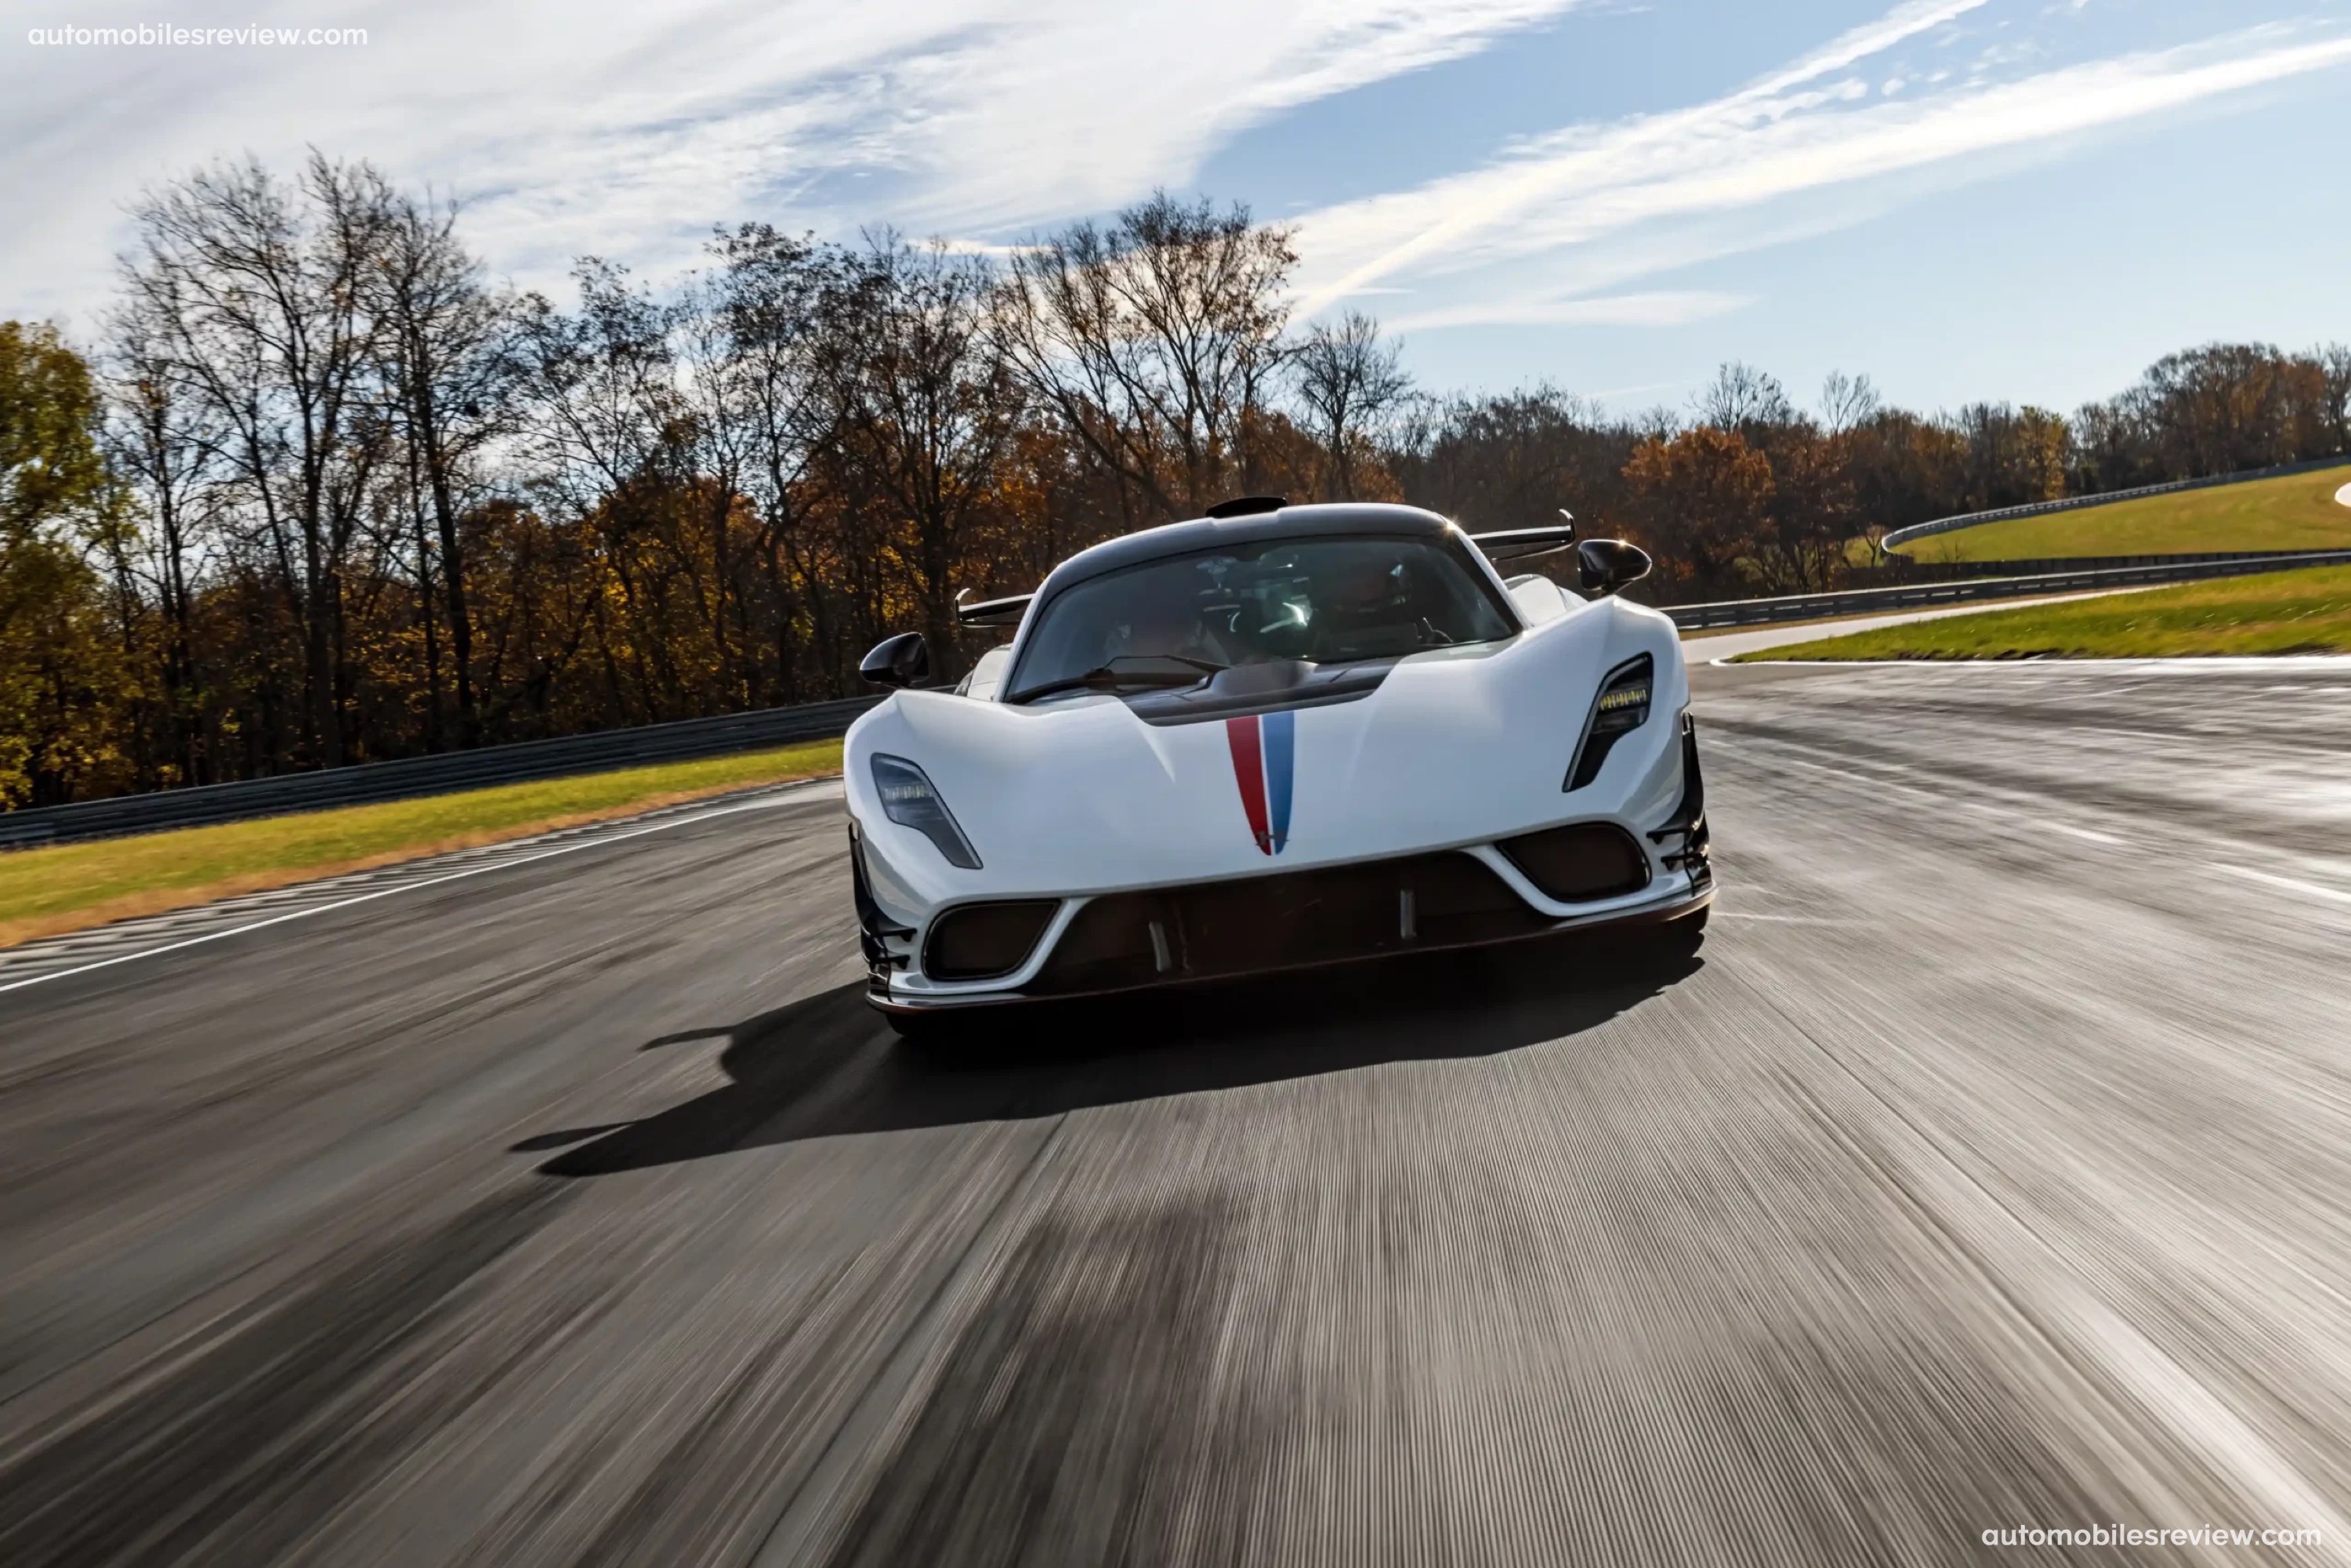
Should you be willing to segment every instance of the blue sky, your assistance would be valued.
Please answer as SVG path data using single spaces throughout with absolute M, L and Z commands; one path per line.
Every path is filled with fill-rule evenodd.
M 875 223 L 989 246 L 1166 188 L 1240 200 L 1297 231 L 1301 311 L 1371 310 L 1400 333 L 1415 374 L 1437 390 L 1551 382 L 1625 408 L 1679 403 L 1725 358 L 1764 365 L 1803 401 L 1829 370 L 1867 371 L 1895 400 L 1929 407 L 1994 396 L 2065 407 L 2118 389 L 2160 351 L 2220 336 L 2300 344 L 2351 337 L 2351 0 L 1464 0 L 1439 7 L 1400 0 L 1210 0 L 1113 6 L 1071 0 L 731 0 L 258 4 L 216 17 L 159 0 L 61 5 L 0 0 L 0 312 L 91 322 L 137 190 L 209 157 L 249 151 L 287 167 L 310 144 L 463 196 L 470 232 L 498 270 L 528 286 L 559 285 L 569 256 L 592 249 L 662 276 L 687 264 L 711 223 L 757 217 L 843 236 Z M 363 47 L 54 47 L 29 42 L 27 29 L 141 23 L 365 27 Z

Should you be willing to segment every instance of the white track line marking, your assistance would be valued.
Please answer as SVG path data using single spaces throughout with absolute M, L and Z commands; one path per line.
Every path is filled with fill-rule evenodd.
M 772 794 L 622 831 L 590 837 L 531 853 L 381 888 L 194 936 L 10 982 L 0 983 L 0 994 L 87 973 L 141 958 L 152 957 L 385 897 L 549 859 L 740 811 L 770 808 L 782 804 L 809 785 L 831 781 L 820 779 L 787 787 Z
M 2228 874 L 2257 882 L 2325 901 L 2351 905 L 2351 893 L 2309 882 L 2231 864 L 2218 864 L 2210 868 Z
M 1865 925 L 1872 923 L 1864 920 L 1778 915 L 1717 908 L 1713 918 L 1743 920 L 1823 926 L 1846 926 Z

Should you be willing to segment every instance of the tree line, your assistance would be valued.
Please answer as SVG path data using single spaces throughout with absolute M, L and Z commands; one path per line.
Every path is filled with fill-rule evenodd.
M 1023 591 L 1072 549 L 1247 493 L 1414 501 L 1479 528 L 1536 525 L 1568 507 L 1589 529 L 1635 538 L 1656 556 L 1658 601 L 1830 588 L 1885 530 L 1956 512 L 2351 452 L 2351 351 L 2218 344 L 2168 356 L 2123 394 L 2074 414 L 1988 403 L 1928 416 L 1885 405 L 1865 377 L 1832 376 L 1809 411 L 1762 371 L 1728 364 L 1687 408 L 1619 417 L 1552 387 L 1437 398 L 1416 387 L 1374 319 L 1293 320 L 1291 235 L 1239 209 L 1159 194 L 1106 222 L 1076 223 L 998 256 L 874 233 L 837 244 L 755 223 L 713 231 L 698 267 L 655 287 L 604 259 L 581 258 L 567 301 L 501 285 L 464 239 L 454 204 L 398 187 L 371 165 L 315 157 L 289 178 L 248 161 L 193 172 L 141 199 L 112 304 L 86 344 L 44 324 L 0 323 L 0 802 L 14 807 L 251 777 L 808 700 L 857 691 L 856 659 L 889 631 L 922 628 L 951 664 L 977 652 L 955 624 L 956 597 Z

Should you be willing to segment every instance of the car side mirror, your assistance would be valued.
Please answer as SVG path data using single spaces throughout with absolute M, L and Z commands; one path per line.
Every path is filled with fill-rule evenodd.
M 896 688 L 913 687 L 929 675 L 930 663 L 926 642 L 920 632 L 907 632 L 889 637 L 875 646 L 862 661 L 859 673 L 863 679 L 873 684 Z
M 1626 541 L 1609 538 L 1593 538 L 1581 541 L 1576 548 L 1580 588 L 1587 594 L 1596 597 L 1610 594 L 1650 573 L 1653 560 L 1646 551 Z

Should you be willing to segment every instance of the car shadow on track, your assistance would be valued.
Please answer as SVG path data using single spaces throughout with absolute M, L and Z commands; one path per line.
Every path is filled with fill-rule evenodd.
M 1067 1003 L 1025 1009 L 1000 1024 L 917 1049 L 898 1040 L 852 983 L 723 1029 L 686 1029 L 648 1043 L 647 1050 L 724 1036 L 725 1086 L 636 1122 L 553 1131 L 522 1140 L 516 1153 L 561 1149 L 539 1167 L 552 1176 L 590 1176 L 689 1161 L 750 1147 L 848 1134 L 1050 1116 L 1074 1110 L 1301 1078 L 1395 1061 L 1475 1058 L 1573 1037 L 1693 976 L 1703 965 L 1689 945 L 1569 939 L 1482 953 L 1435 956 L 1275 979 L 1206 987 L 1115 1002 Z

